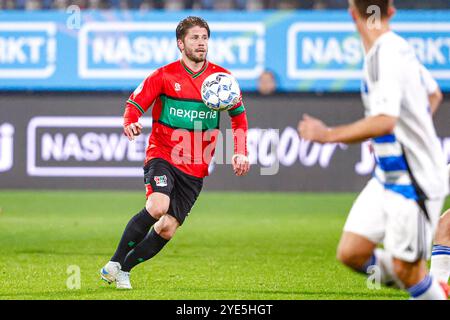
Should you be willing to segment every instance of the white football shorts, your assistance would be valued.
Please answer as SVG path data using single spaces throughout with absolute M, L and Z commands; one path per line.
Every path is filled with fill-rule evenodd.
M 427 213 L 426 215 L 418 203 L 414 200 L 406 198 L 400 194 L 387 189 L 376 179 L 372 178 L 360 194 L 353 205 L 344 227 L 344 232 L 351 232 L 364 237 L 377 244 L 383 244 L 385 249 L 398 259 L 409 262 L 415 262 L 420 259 L 428 259 L 431 255 L 432 244 L 441 212 L 444 203 L 444 199 L 432 200 L 426 200 L 424 203 Z

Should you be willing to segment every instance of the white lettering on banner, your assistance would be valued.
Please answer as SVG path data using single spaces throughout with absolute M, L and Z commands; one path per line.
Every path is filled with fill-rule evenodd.
M 27 129 L 27 171 L 30 176 L 96 176 L 100 177 L 117 176 L 138 176 L 142 175 L 140 166 L 143 162 L 145 157 L 145 149 L 149 134 L 144 134 L 138 137 L 133 142 L 129 142 L 123 134 L 115 132 L 110 133 L 96 132 L 92 130 L 100 131 L 104 128 L 120 128 L 121 132 L 123 117 L 52 117 L 36 117 L 31 120 Z M 152 119 L 147 117 L 140 120 L 146 130 L 151 131 Z M 112 163 L 110 166 L 101 165 L 93 167 L 84 166 L 86 162 L 96 162 L 96 161 Z M 123 161 L 134 162 L 138 161 L 140 165 L 128 167 L 116 166 Z M 71 166 L 61 166 L 61 162 L 70 162 Z M 72 165 L 75 160 L 79 165 Z M 64 133 L 58 132 L 64 130 Z
M 110 22 L 90 22 L 82 25 L 79 35 L 78 57 L 79 61 L 78 72 L 81 78 L 107 78 L 116 77 L 120 79 L 127 78 L 144 78 L 156 68 L 162 65 L 176 60 L 180 54 L 173 35 L 173 31 L 176 27 L 176 23 Z M 265 49 L 265 26 L 263 22 L 218 23 L 210 22 L 210 27 L 216 35 L 210 40 L 208 57 L 212 61 L 219 64 L 227 64 L 226 66 L 237 78 L 246 79 L 256 79 L 264 69 Z M 124 69 L 123 63 L 132 64 Z
M 44 39 L 40 37 L 20 37 L 16 38 L 10 37 L 0 37 L 0 63 L 5 64 L 9 64 L 16 63 L 23 64 L 28 63 L 35 64 L 40 62 L 41 58 L 40 54 L 41 48 L 45 43 Z
M 362 78 L 361 66 L 363 59 L 363 53 L 360 41 L 355 35 L 356 31 L 353 23 L 306 23 L 301 22 L 290 25 L 287 34 L 287 74 L 290 79 L 325 79 L 334 80 L 338 79 L 353 80 L 358 80 Z M 440 70 L 432 70 L 433 76 L 437 79 L 450 79 L 450 23 L 417 23 L 392 23 L 393 30 L 399 33 L 408 41 L 415 50 L 418 57 L 424 64 L 434 66 L 443 66 Z M 435 34 L 435 37 L 430 37 L 430 33 Z M 420 38 L 420 34 L 425 35 Z
M 162 37 L 137 37 L 134 39 L 130 39 L 127 37 L 122 36 L 120 37 L 95 37 L 92 44 L 93 60 L 95 64 L 103 63 L 114 64 L 119 64 L 124 62 L 131 63 L 146 64 L 150 63 L 161 64 L 165 64 L 176 60 L 178 56 L 178 52 L 176 40 L 172 38 Z
M 13 159 L 14 143 L 13 145 L 14 128 L 11 124 L 7 123 L 2 124 L 4 125 L 0 125 L 0 172 L 4 172 L 8 171 L 12 168 L 13 164 Z
M 253 39 L 244 37 L 232 37 L 227 38 L 217 37 L 218 38 L 211 39 L 209 45 L 209 55 L 210 59 L 216 63 L 221 64 L 227 63 L 230 64 L 234 64 L 238 63 L 245 64 L 249 62 L 251 49 L 255 44 Z
M 297 151 L 299 147 L 300 142 L 297 131 L 291 127 L 287 127 L 283 132 L 280 138 L 278 151 L 278 155 L 281 164 L 288 167 L 293 165 L 296 161 L 298 157 L 298 153 Z
M 48 78 L 55 72 L 56 52 L 56 24 L 48 22 L 0 22 L 0 78 L 20 79 L 35 78 Z
M 445 65 L 450 62 L 450 38 L 437 37 L 439 38 L 419 38 L 413 37 L 407 39 L 410 44 L 414 48 L 419 60 L 426 64 L 434 64 Z M 446 50 L 448 53 L 444 54 Z
M 332 63 L 356 65 L 362 61 L 363 56 L 362 54 L 360 40 L 354 37 L 348 37 L 341 41 L 337 38 L 331 37 L 327 39 L 321 38 L 304 37 L 302 40 L 302 64 L 328 64 Z
M 355 166 L 355 172 L 360 175 L 366 175 L 371 174 L 373 170 L 375 165 L 375 159 L 370 148 L 371 142 L 366 141 L 361 144 L 361 160 Z
M 299 138 L 296 130 L 291 127 L 287 127 L 280 135 L 278 131 L 271 129 L 250 128 L 248 132 L 248 144 L 249 160 L 251 164 L 259 164 L 264 167 L 269 167 L 274 165 L 278 161 L 284 166 L 289 167 L 293 165 L 298 161 L 303 165 L 309 167 L 318 164 L 323 168 L 327 168 L 337 147 L 344 150 L 348 147 L 343 144 L 326 144 L 322 145 L 318 143 L 313 143 Z M 269 149 L 276 148 L 275 152 Z

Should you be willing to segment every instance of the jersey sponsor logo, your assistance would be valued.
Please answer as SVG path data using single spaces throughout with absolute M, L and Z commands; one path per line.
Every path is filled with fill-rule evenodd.
M 142 175 L 142 164 L 145 158 L 145 150 L 149 134 L 141 134 L 134 142 L 130 143 L 123 133 L 122 125 L 123 117 L 66 117 L 36 117 L 31 119 L 27 129 L 27 174 L 33 176 L 54 176 L 58 177 L 73 176 L 113 177 L 114 176 L 129 177 Z M 144 117 L 141 121 L 146 131 L 151 132 L 152 119 Z
M 288 30 L 287 35 L 288 46 L 287 51 L 287 75 L 289 79 L 310 80 L 358 80 L 362 78 L 362 65 L 364 57 L 360 41 L 356 35 L 356 30 L 353 23 L 341 22 L 322 23 L 316 22 L 299 22 L 291 25 Z M 391 28 L 410 43 L 420 61 L 430 70 L 436 79 L 450 79 L 450 23 L 415 22 L 413 23 L 393 23 Z
M 189 110 L 185 109 L 178 109 L 174 107 L 170 107 L 169 110 L 170 110 L 169 114 L 183 119 L 187 118 L 190 121 L 212 119 L 216 119 L 217 117 L 217 112 L 212 110 L 208 111 Z
M 174 88 L 175 91 L 181 91 L 181 85 L 179 83 L 175 83 Z
M 79 65 L 78 72 L 81 78 L 89 78 L 108 79 L 112 78 L 127 79 L 145 78 L 148 74 L 161 66 L 181 58 L 173 32 L 178 24 L 174 22 L 88 22 L 83 24 L 79 33 Z M 230 23 L 209 21 L 209 25 L 215 36 L 209 40 L 208 60 L 221 65 L 232 72 L 238 78 L 256 80 L 264 69 L 265 63 L 265 26 L 263 22 L 234 22 Z
M 43 79 L 51 77 L 55 73 L 56 49 L 56 41 L 55 36 L 57 27 L 56 23 L 48 22 L 0 22 L 0 78 L 15 79 Z
M 163 106 L 160 118 L 161 122 L 171 127 L 192 130 L 202 129 L 200 130 L 215 129 L 219 127 L 219 113 L 206 107 L 202 101 L 194 101 L 180 100 L 163 95 L 161 99 Z
M 154 176 L 154 180 L 156 184 L 156 186 L 162 187 L 166 187 L 168 185 L 167 182 L 167 176 L 165 175 L 161 175 L 163 176 Z
M 0 125 L 0 172 L 4 172 L 8 171 L 12 168 L 13 164 L 13 159 L 14 143 L 13 145 L 14 128 L 11 124 L 7 123 L 3 123 L 5 124 Z

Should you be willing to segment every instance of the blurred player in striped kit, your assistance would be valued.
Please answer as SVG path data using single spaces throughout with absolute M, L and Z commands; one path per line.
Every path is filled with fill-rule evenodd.
M 449 191 L 449 178 L 445 159 L 433 124 L 432 113 L 440 103 L 430 105 L 430 89 L 425 78 L 430 75 L 418 60 L 413 49 L 405 40 L 390 30 L 389 21 L 396 11 L 391 0 L 350 0 L 350 12 L 362 40 L 365 51 L 362 92 L 365 109 L 365 118 L 350 124 L 336 127 L 328 127 L 321 121 L 305 114 L 299 125 L 299 133 L 304 139 L 324 143 L 359 143 L 371 138 L 377 165 L 373 177 L 358 197 L 350 211 L 338 249 L 337 257 L 342 263 L 359 272 L 366 274 L 376 273 L 382 283 L 407 290 L 413 300 L 446 300 L 448 296 L 448 284 L 429 274 L 426 263 L 431 254 L 431 250 L 445 198 Z M 435 253 L 440 252 L 441 246 L 435 246 Z M 442 251 L 447 252 L 448 247 L 442 246 Z M 380 243 L 384 248 L 377 248 Z
M 431 260 L 430 274 L 437 279 L 447 284 L 450 276 L 450 210 L 447 210 L 442 216 L 439 223 L 435 237 Z M 421 71 L 422 73 L 422 79 L 428 94 L 431 112 L 434 115 L 438 109 L 443 99 L 443 96 L 438 84 L 426 68 L 422 67 Z M 448 164 L 449 177 L 450 175 L 450 164 Z

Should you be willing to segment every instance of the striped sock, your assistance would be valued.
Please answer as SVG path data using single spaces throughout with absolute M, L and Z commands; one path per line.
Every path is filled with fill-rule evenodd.
M 433 248 L 431 260 L 431 265 L 430 274 L 435 278 L 448 284 L 448 282 L 450 275 L 450 247 L 441 245 L 434 245 Z
M 410 293 L 412 300 L 447 300 L 446 294 L 436 279 L 434 279 L 428 274 L 424 279 L 417 284 L 411 287 L 407 291 Z

